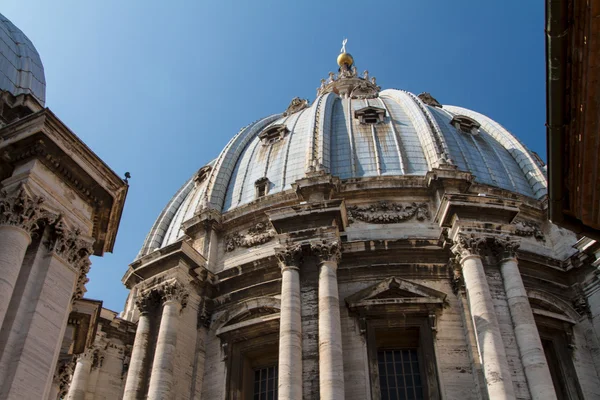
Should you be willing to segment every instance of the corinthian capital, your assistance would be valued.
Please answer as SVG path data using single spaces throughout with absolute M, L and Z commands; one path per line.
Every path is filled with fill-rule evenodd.
M 161 296 L 157 289 L 152 289 L 140 293 L 136 296 L 135 303 L 140 313 L 145 314 L 149 313 L 158 309 L 161 301 Z
M 165 284 L 159 289 L 163 302 L 174 301 L 180 304 L 184 309 L 187 304 L 188 293 L 179 283 L 175 282 L 170 282 Z
M 276 250 L 276 255 L 282 268 L 285 267 L 299 267 L 302 262 L 302 249 L 300 244 L 289 244 Z
M 341 252 L 340 245 L 338 241 L 322 241 L 324 242 L 315 243 L 311 244 L 311 250 L 313 254 L 319 258 L 320 262 L 333 261 L 339 263 L 341 256 Z
M 5 190 L 0 190 L 0 225 L 9 225 L 19 227 L 31 233 L 36 229 L 40 220 L 45 220 L 51 223 L 55 221 L 58 216 L 43 209 L 44 198 L 29 194 L 25 187 L 21 186 L 16 192 L 9 193 Z
M 490 245 L 495 256 L 500 260 L 508 258 L 516 258 L 516 252 L 520 246 L 519 242 L 510 238 L 511 237 L 505 236 L 507 237 L 496 237 L 490 240 Z
M 72 230 L 67 228 L 63 221 L 60 218 L 53 226 L 53 231 L 51 235 L 50 240 L 45 243 L 49 251 L 54 252 L 75 268 L 81 269 L 82 265 L 88 263 L 88 258 L 93 252 L 93 239 L 82 236 L 79 229 Z
M 470 256 L 479 256 L 482 254 L 486 244 L 487 239 L 485 237 L 479 236 L 472 234 L 467 234 L 459 233 L 451 250 L 456 256 L 460 259 Z

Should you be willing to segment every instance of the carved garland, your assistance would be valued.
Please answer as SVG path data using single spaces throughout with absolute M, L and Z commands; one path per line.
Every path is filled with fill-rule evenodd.
M 351 206 L 347 208 L 348 220 L 351 224 L 357 220 L 370 223 L 381 224 L 400 223 L 415 218 L 419 221 L 429 220 L 430 216 L 428 205 L 427 203 L 418 203 L 414 202 L 407 205 L 382 201 L 376 204 L 364 206 Z
M 226 238 L 226 252 L 232 252 L 238 247 L 244 247 L 248 248 L 263 244 L 268 242 L 274 238 L 275 234 L 274 230 L 270 229 L 267 224 L 262 222 L 257 224 L 252 228 L 248 229 L 245 233 L 234 233 Z
M 59 394 L 58 398 L 66 398 L 74 372 L 76 361 L 75 357 L 73 357 L 60 363 L 58 367 L 54 376 L 54 380 L 57 384 L 59 388 Z
M 539 241 L 545 242 L 545 237 L 539 226 L 534 223 L 525 221 L 519 221 L 514 223 L 515 227 L 515 234 L 519 236 L 526 237 L 533 237 Z

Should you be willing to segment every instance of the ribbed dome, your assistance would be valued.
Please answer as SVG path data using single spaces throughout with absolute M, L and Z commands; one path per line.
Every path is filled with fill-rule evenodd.
M 46 85 L 43 66 L 39 55 L 32 43 L 23 32 L 10 22 L 7 18 L 0 14 L 0 90 L 5 90 L 16 96 L 22 94 L 32 94 L 43 106 L 45 103 L 45 95 Z
M 153 227 L 140 253 L 141 256 L 175 241 L 182 236 L 181 223 L 189 219 L 199 210 L 206 207 L 225 213 L 255 201 L 257 197 L 257 183 L 265 182 L 267 196 L 293 189 L 291 184 L 311 171 L 322 170 L 343 180 L 404 175 L 424 176 L 434 168 L 451 168 L 472 173 L 478 183 L 497 187 L 538 199 L 545 195 L 547 185 L 542 163 L 513 136 L 500 125 L 482 114 L 458 107 L 441 105 L 429 95 L 416 96 L 403 90 L 383 90 L 374 98 L 355 98 L 339 95 L 331 91 L 320 94 L 309 108 L 297 98 L 293 111 L 261 119 L 242 129 L 227 145 L 218 157 L 181 188 L 167 206 Z

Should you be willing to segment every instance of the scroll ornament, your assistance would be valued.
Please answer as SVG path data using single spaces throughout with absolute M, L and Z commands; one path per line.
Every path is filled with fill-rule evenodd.
M 357 220 L 369 223 L 380 224 L 400 223 L 414 218 L 421 222 L 430 219 L 430 214 L 427 203 L 418 203 L 414 202 L 407 205 L 382 201 L 380 203 L 364 206 L 351 206 L 347 208 L 348 220 L 351 224 Z

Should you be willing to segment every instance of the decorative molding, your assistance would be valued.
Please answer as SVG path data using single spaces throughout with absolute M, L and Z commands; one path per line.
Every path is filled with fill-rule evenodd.
M 283 114 L 284 117 L 287 116 L 291 115 L 309 107 L 309 100 L 307 99 L 302 99 L 298 97 L 294 97 L 291 101 L 286 110 Z
M 590 306 L 586 297 L 582 294 L 572 300 L 573 309 L 574 308 L 577 313 L 581 316 L 585 316 L 591 319 L 592 318 L 592 314 Z
M 400 223 L 415 218 L 419 221 L 425 221 L 430 219 L 430 213 L 427 203 L 418 203 L 414 202 L 410 204 L 406 205 L 384 201 L 380 201 L 379 203 L 365 206 L 351 206 L 347 208 L 348 222 L 352 223 L 357 220 L 369 223 L 380 224 Z
M 52 225 L 53 229 L 49 240 L 44 243 L 48 250 L 55 253 L 75 268 L 79 269 L 89 267 L 89 261 L 88 257 L 93 253 L 93 245 L 94 239 L 85 237 L 81 233 L 80 229 L 69 229 L 61 218 L 60 218 Z
M 493 253 L 499 261 L 503 259 L 510 258 L 516 258 L 516 253 L 520 246 L 519 242 L 510 238 L 511 237 L 505 236 L 507 237 L 497 237 L 489 238 L 488 243 L 490 246 Z
M 469 234 L 459 233 L 451 249 L 451 251 L 457 256 L 459 263 L 460 260 L 469 256 L 480 256 L 484 251 L 486 247 L 487 243 L 487 237 L 478 236 L 473 234 Z
M 339 264 L 341 257 L 341 247 L 338 241 L 323 241 L 316 243 L 311 243 L 310 247 L 312 254 L 319 258 L 320 262 L 333 261 Z
M 58 215 L 54 214 L 43 209 L 42 205 L 45 201 L 43 197 L 33 195 L 29 194 L 24 185 L 20 185 L 18 189 L 12 193 L 8 193 L 5 189 L 0 190 L 0 225 L 9 225 L 19 227 L 31 233 L 39 228 L 38 223 L 43 220 L 49 223 L 53 223 L 58 219 Z
M 170 301 L 176 302 L 180 304 L 182 309 L 187 306 L 187 302 L 189 295 L 188 291 L 183 288 L 179 283 L 175 282 L 169 282 L 162 285 L 159 290 L 161 297 L 163 303 Z
M 275 231 L 269 228 L 267 224 L 262 222 L 259 222 L 253 227 L 249 229 L 244 233 L 235 233 L 227 237 L 225 242 L 226 244 L 225 252 L 232 252 L 238 247 L 244 247 L 249 248 L 269 242 L 275 237 Z
M 276 255 L 282 268 L 287 267 L 300 267 L 303 260 L 303 254 L 302 249 L 300 244 L 290 244 L 276 250 Z
M 73 376 L 76 363 L 76 357 L 71 357 L 67 359 L 60 362 L 55 373 L 54 378 L 54 382 L 57 386 L 58 384 L 59 392 L 58 398 L 66 398 Z
M 513 224 L 515 227 L 515 234 L 522 237 L 533 237 L 539 241 L 545 242 L 545 236 L 544 234 L 538 225 L 532 222 L 524 221 L 518 221 Z
M 159 292 L 156 288 L 154 288 L 138 294 L 135 300 L 136 305 L 141 314 L 147 314 L 157 310 L 161 303 L 161 296 Z

